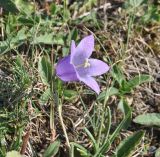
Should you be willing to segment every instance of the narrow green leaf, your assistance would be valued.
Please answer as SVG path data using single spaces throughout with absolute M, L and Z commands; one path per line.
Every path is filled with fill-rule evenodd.
M 95 139 L 89 130 L 85 127 L 84 129 L 87 134 L 91 140 L 93 144 L 95 150 L 96 152 L 98 148 L 98 144 L 97 144 Z
M 105 91 L 101 93 L 100 94 L 97 99 L 100 101 L 102 101 L 106 98 L 105 97 L 113 96 L 111 95 L 116 95 L 120 92 L 119 91 L 118 89 L 114 87 L 111 87 Z
M 128 81 L 124 81 L 122 82 L 122 86 L 120 90 L 124 93 L 128 93 L 136 87 L 141 84 L 147 82 L 153 81 L 153 77 L 149 75 L 143 74 L 142 75 L 138 75 L 136 76 L 132 79 L 127 82 Z
M 126 126 L 126 122 L 127 124 L 130 119 L 130 115 L 131 113 L 130 112 L 126 112 L 126 114 L 125 114 L 123 119 L 116 129 L 112 134 L 106 143 L 104 143 L 104 144 L 101 148 L 99 152 L 99 154 L 104 154 L 108 151 L 110 146 L 119 133 L 121 129 L 122 129 Z M 126 108 L 128 107 L 124 107 Z M 126 110 L 128 109 L 124 109 Z
M 111 144 L 119 133 L 122 128 L 124 128 L 124 127 L 129 119 L 130 119 L 130 113 L 128 112 L 124 117 L 124 118 L 121 122 L 113 133 L 110 137 L 110 142 Z
M 71 144 L 73 148 L 75 147 L 76 147 L 76 150 L 80 153 L 81 157 L 92 157 L 92 156 L 87 149 L 82 146 L 82 145 L 72 142 L 69 144 Z M 75 150 L 73 149 L 72 152 L 73 150 L 72 154 L 75 154 Z M 76 156 L 75 155 L 75 157 L 76 157 Z
M 156 126 L 160 127 L 160 113 L 145 113 L 147 114 L 143 114 L 136 117 L 133 121 L 136 123 L 148 126 Z
M 51 64 L 47 58 L 48 57 L 41 57 L 39 60 L 38 64 L 38 68 L 39 74 L 42 80 L 42 81 L 44 84 L 49 86 L 51 82 L 52 76 L 52 68 Z
M 118 65 L 114 65 L 111 71 L 112 77 L 119 83 L 120 87 L 122 83 L 123 80 L 124 82 L 125 78 L 120 67 Z
M 46 104 L 51 96 L 51 91 L 49 87 L 48 90 L 47 88 L 41 96 L 39 100 L 39 103 L 42 105 Z
M 71 40 L 76 40 L 78 36 L 78 31 L 75 27 L 71 32 Z
M 105 133 L 104 131 L 105 135 L 105 138 L 103 140 L 103 144 L 107 143 L 109 139 L 109 135 L 111 127 L 111 111 L 108 105 L 107 108 L 107 114 L 108 112 L 107 117 L 107 123 L 105 129 Z
M 117 149 L 116 154 L 115 156 L 118 157 L 126 157 L 130 156 L 132 152 L 133 152 L 135 148 L 140 142 L 140 141 L 144 135 L 144 131 L 139 131 L 135 133 L 126 139 L 121 142 Z
M 128 112 L 127 114 L 121 122 L 116 129 L 112 134 L 108 140 L 107 141 L 107 142 L 102 145 L 100 149 L 98 149 L 98 150 L 94 156 L 92 157 L 96 157 L 104 154 L 108 151 L 110 146 L 116 137 L 119 133 L 120 131 L 125 125 L 128 120 L 129 118 L 130 120 L 130 113 Z
M 13 140 L 11 145 L 10 148 L 12 150 L 18 150 L 20 145 L 21 145 L 21 143 L 23 132 L 23 128 L 18 128 L 17 133 L 17 137 L 16 135 L 15 140 Z
M 76 42 L 78 35 L 78 30 L 75 28 L 70 31 L 72 32 L 70 32 L 68 37 L 67 38 L 68 42 L 69 40 L 69 44 L 70 46 L 70 41 L 73 40 L 75 40 Z
M 132 114 L 131 109 L 127 102 L 123 99 L 121 99 L 118 105 L 118 109 L 120 109 L 123 113 L 125 118 L 129 113 L 129 116 L 126 122 L 123 127 L 123 129 L 127 129 L 131 122 Z
M 136 76 L 132 79 L 128 81 L 128 84 L 130 87 L 131 88 L 135 87 L 143 83 L 153 81 L 153 77 L 149 75 L 143 74 L 142 75 L 138 75 Z
M 54 142 L 50 144 L 46 151 L 45 151 L 43 156 L 46 157 L 50 157 L 55 156 L 58 152 L 60 145 L 60 141 L 54 141 Z

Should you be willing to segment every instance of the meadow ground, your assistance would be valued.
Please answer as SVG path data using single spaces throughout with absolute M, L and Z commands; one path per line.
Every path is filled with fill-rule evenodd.
M 68 157 L 160 157 L 160 66 L 160 5 L 158 1 L 134 0 L 119 0 L 115 1 L 111 0 L 106 1 L 102 0 L 86 0 L 82 1 L 74 0 L 55 1 L 49 0 L 44 1 L 40 0 L 0 0 L 0 19 L 1 23 L 0 28 L 0 157 L 21 157 L 22 155 L 28 157 Z M 110 70 L 106 73 L 96 78 L 101 90 L 100 94 L 97 94 L 82 82 L 63 82 L 57 77 L 55 69 L 56 65 L 60 59 L 70 54 L 71 39 L 75 41 L 77 45 L 84 37 L 93 34 L 95 41 L 92 57 L 104 61 L 110 66 Z

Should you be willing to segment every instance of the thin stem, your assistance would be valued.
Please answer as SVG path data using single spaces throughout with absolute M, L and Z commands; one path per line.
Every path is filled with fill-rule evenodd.
M 55 132 L 54 121 L 54 106 L 58 106 L 58 112 L 60 121 L 64 134 L 64 135 L 66 139 L 67 145 L 69 148 L 69 152 L 71 147 L 70 146 L 70 145 L 68 136 L 66 130 L 65 125 L 63 121 L 62 112 L 62 103 L 59 103 L 58 97 L 59 97 L 57 93 L 56 86 L 54 85 L 55 79 L 55 74 L 52 70 L 52 76 L 53 76 L 51 84 L 51 88 L 52 98 L 53 98 L 51 102 L 50 115 L 50 122 L 51 132 L 53 135 L 51 136 L 53 136 Z M 52 67 L 54 67 L 53 58 L 53 52 L 52 50 L 51 57 Z
M 51 141 L 54 141 L 55 130 L 54 121 L 54 103 L 52 99 L 50 106 L 50 126 L 52 137 L 51 136 Z
M 63 8 L 64 6 L 63 15 L 64 19 L 67 19 L 66 18 L 67 14 L 66 16 L 67 10 L 67 0 L 64 0 L 64 3 Z M 66 21 L 67 20 L 65 20 L 65 21 Z
M 74 145 L 72 143 L 71 146 L 70 157 L 74 157 Z
M 134 13 L 131 13 L 129 16 L 129 22 L 128 27 L 127 38 L 127 42 L 125 47 L 125 51 L 124 51 L 126 54 L 126 50 L 127 51 L 130 38 L 131 31 L 132 29 L 131 28 L 134 22 L 135 17 Z
M 53 70 L 52 71 L 52 79 L 50 87 L 52 97 L 51 95 L 51 97 L 52 101 L 51 99 L 50 110 L 50 124 L 51 132 L 52 138 L 51 136 L 51 141 L 54 141 L 56 132 L 55 130 L 54 119 L 54 106 L 57 105 L 58 105 L 58 103 L 57 99 L 58 99 L 56 94 L 55 96 L 56 89 L 55 91 L 54 81 L 55 83 L 55 78 Z M 51 61 L 52 67 L 54 67 L 53 58 L 53 50 L 51 53 Z
M 63 121 L 62 112 L 62 104 L 59 104 L 58 107 L 58 112 L 61 125 L 64 133 L 67 145 L 69 148 L 70 150 L 71 146 L 70 145 L 68 136 L 66 130 L 65 125 Z
M 99 146 L 101 137 L 102 131 L 104 120 L 104 113 L 106 112 L 102 112 L 101 119 L 100 127 L 98 137 L 97 143 L 99 148 Z
M 64 0 L 64 9 L 67 10 L 67 0 Z
M 50 106 L 50 123 L 51 133 L 53 129 L 54 131 L 54 102 L 53 98 L 52 98 Z M 51 92 L 53 96 L 53 84 L 52 86 L 53 82 L 51 85 Z
M 54 109 L 53 105 L 54 107 L 53 101 L 50 106 L 50 125 L 51 131 L 54 127 L 54 122 L 53 124 L 54 118 Z

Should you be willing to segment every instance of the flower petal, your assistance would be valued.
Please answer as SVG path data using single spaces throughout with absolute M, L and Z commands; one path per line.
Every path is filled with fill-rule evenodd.
M 70 64 L 70 55 L 65 57 L 59 61 L 56 67 L 56 74 L 61 80 L 66 81 L 77 81 L 79 80 L 77 76 L 76 72 L 72 64 Z
M 97 76 L 101 75 L 105 73 L 109 70 L 109 66 L 104 62 L 100 60 L 96 59 L 89 59 L 90 68 L 89 66 L 87 69 L 87 74 L 90 76 Z
M 76 70 L 78 74 L 80 77 L 89 76 L 97 76 L 101 75 L 105 73 L 109 70 L 109 66 L 104 62 L 100 60 L 96 59 L 88 59 L 88 62 L 90 66 L 86 67 L 82 66 L 83 67 L 76 68 Z
M 76 66 L 84 63 L 85 59 L 90 57 L 94 49 L 94 36 L 92 35 L 90 35 L 82 39 L 80 43 L 78 45 L 75 50 L 75 53 L 72 53 L 71 55 L 72 57 L 70 58 L 72 58 L 71 62 Z
M 94 78 L 86 76 L 87 77 L 82 77 L 79 79 L 83 82 L 93 90 L 98 94 L 100 93 L 100 89 L 98 84 L 95 80 Z
M 76 48 L 76 45 L 74 40 L 72 40 L 71 45 L 71 62 L 72 64 L 72 60 L 74 55 L 76 51 L 75 52 Z

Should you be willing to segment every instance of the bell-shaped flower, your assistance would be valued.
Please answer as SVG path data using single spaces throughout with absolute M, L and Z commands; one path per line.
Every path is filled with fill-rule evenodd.
M 100 88 L 94 77 L 97 76 L 101 75 L 105 73 L 109 70 L 109 66 L 104 62 L 100 60 L 90 58 L 91 55 L 94 49 L 94 37 L 93 35 L 89 35 L 81 40 L 77 47 L 76 46 L 74 41 L 72 41 L 71 46 L 71 54 L 65 57 L 59 61 L 56 67 L 56 74 L 61 80 L 66 81 L 80 81 L 84 83 L 88 86 L 98 94 L 99 94 L 100 90 Z

